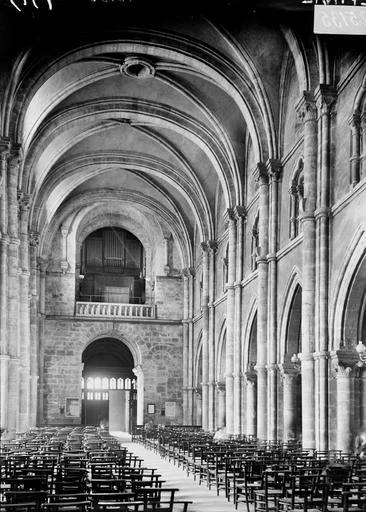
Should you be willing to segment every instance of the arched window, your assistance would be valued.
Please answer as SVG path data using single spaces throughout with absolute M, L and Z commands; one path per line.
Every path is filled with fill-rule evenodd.
M 94 381 L 94 389 L 100 389 L 101 387 L 101 378 L 97 377 L 96 377 Z
M 94 379 L 92 377 L 88 377 L 87 380 L 87 389 L 94 389 Z
M 131 389 L 131 379 L 127 378 L 125 380 L 125 389 L 127 390 Z
M 122 378 L 118 378 L 117 383 L 117 389 L 124 389 L 124 383 Z
M 252 229 L 251 255 L 251 270 L 254 271 L 257 269 L 257 258 L 259 255 L 259 227 L 258 229 L 259 221 L 259 213 L 257 213 Z
M 102 379 L 102 388 L 106 390 L 110 389 L 109 388 L 109 379 L 106 377 Z
M 300 159 L 291 181 L 289 193 L 290 193 L 290 207 L 289 230 L 289 237 L 291 240 L 297 237 L 301 230 L 300 217 L 303 211 L 304 193 L 304 182 L 303 165 L 303 161 L 304 160 Z
M 116 389 L 116 380 L 115 378 L 111 378 L 110 381 L 110 389 Z

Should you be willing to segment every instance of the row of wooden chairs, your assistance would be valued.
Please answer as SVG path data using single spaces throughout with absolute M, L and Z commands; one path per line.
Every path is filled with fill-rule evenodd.
M 107 432 L 94 428 L 35 429 L 11 443 L 3 443 L 0 450 L 1 464 L 0 512 L 12 511 L 17 512 L 128 512 L 134 511 L 153 512 L 173 512 L 178 504 L 186 512 L 191 501 L 178 501 L 175 496 L 178 489 L 165 487 L 164 482 L 154 468 L 144 468 L 142 460 L 124 448 Z
M 233 502 L 236 509 L 242 503 L 248 512 L 284 512 L 296 510 L 302 511 L 313 510 L 335 512 L 366 512 L 366 461 L 361 461 L 359 457 L 336 450 L 317 452 L 313 450 L 304 450 L 296 443 L 264 442 L 251 437 L 245 437 L 216 442 L 208 432 L 190 431 L 167 427 L 163 429 L 150 429 L 147 436 L 143 431 L 135 438 L 147 448 L 153 450 L 172 463 L 181 467 L 202 485 L 204 481 L 209 488 L 215 487 L 217 494 L 224 492 L 228 500 Z

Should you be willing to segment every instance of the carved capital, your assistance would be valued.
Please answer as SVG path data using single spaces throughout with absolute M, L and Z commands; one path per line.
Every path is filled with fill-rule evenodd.
M 22 156 L 21 145 L 19 144 L 12 144 L 10 152 L 8 158 L 8 165 L 11 167 L 16 167 L 20 165 L 20 163 Z
M 226 388 L 226 383 L 223 381 L 216 381 L 215 384 L 217 392 L 221 393 L 225 392 Z
M 69 231 L 67 226 L 63 225 L 61 225 L 60 230 L 61 234 L 63 238 L 66 238 L 68 234 L 68 230 Z
M 227 208 L 225 212 L 224 213 L 224 218 L 225 222 L 229 222 L 230 221 L 235 222 L 236 219 L 235 214 L 234 208 Z
M 260 185 L 264 185 L 268 184 L 269 179 L 267 166 L 263 162 L 259 162 L 254 170 L 252 174 L 255 180 L 255 181 L 259 182 Z
M 359 112 L 354 112 L 349 119 L 349 124 L 353 130 L 359 131 L 361 126 L 361 116 Z
M 233 208 L 234 212 L 235 219 L 238 221 L 241 219 L 244 219 L 245 221 L 247 214 L 246 209 L 244 206 L 240 206 L 238 205 Z
M 330 112 L 334 105 L 337 97 L 336 88 L 330 85 L 321 84 L 317 88 L 315 92 L 315 98 L 317 107 L 320 115 L 326 114 L 330 113 Z
M 208 240 L 207 242 L 207 246 L 210 253 L 213 254 L 217 251 L 218 247 L 218 244 L 216 240 Z
M 30 206 L 31 196 L 30 194 L 23 193 L 22 191 L 18 191 L 18 202 L 20 210 L 25 213 L 29 210 Z
M 270 181 L 271 182 L 280 180 L 282 173 L 282 165 L 280 160 L 276 159 L 269 159 L 266 164 L 268 176 Z
M 35 231 L 31 232 L 30 231 L 29 237 L 29 241 L 30 245 L 34 247 L 38 247 L 39 245 L 40 236 L 38 232 L 33 232 Z
M 0 155 L 2 158 L 6 158 L 8 155 L 10 151 L 10 139 L 7 137 L 0 137 Z
M 338 350 L 332 351 L 330 354 L 332 367 L 336 374 L 340 376 L 346 376 L 356 367 L 359 362 L 359 357 L 357 352 L 354 347 L 342 347 Z M 346 369 L 349 369 L 349 373 L 345 372 Z
M 308 91 L 304 91 L 303 95 L 298 102 L 295 107 L 298 116 L 300 120 L 304 123 L 308 121 L 315 121 L 317 117 L 317 113 L 316 104 L 313 94 Z
M 288 379 L 295 378 L 301 373 L 300 366 L 296 364 L 290 363 L 283 363 L 278 365 L 280 372 L 281 377 L 284 379 Z

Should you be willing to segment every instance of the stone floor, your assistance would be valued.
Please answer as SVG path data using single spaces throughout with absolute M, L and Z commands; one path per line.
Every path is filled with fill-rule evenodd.
M 127 438 L 128 434 L 115 432 L 111 434 L 116 436 L 129 450 L 143 459 L 146 466 L 157 468 L 163 479 L 166 487 L 175 487 L 180 489 L 176 496 L 178 500 L 188 500 L 193 502 L 188 508 L 188 512 L 234 512 L 235 508 L 232 502 L 228 502 L 224 495 L 224 491 L 220 489 L 220 495 L 217 497 L 215 488 L 208 490 L 206 483 L 199 485 L 198 481 L 194 481 L 193 476 L 187 476 L 185 471 L 163 459 L 158 455 L 146 449 L 139 444 L 132 442 Z M 238 510 L 244 510 L 243 505 L 240 505 Z M 182 509 L 177 506 L 176 509 L 178 512 Z

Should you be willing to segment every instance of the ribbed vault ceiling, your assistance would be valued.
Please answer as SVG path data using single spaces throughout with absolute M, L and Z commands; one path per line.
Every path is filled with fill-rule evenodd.
M 116 26 L 114 19 L 99 32 L 95 29 L 96 19 L 91 21 L 92 31 L 84 27 L 77 34 L 74 25 L 60 33 L 49 29 L 17 63 L 13 70 L 18 84 L 11 93 L 12 99 L 7 118 L 8 135 L 21 144 L 23 154 L 20 187 L 31 196 L 31 229 L 40 232 L 45 244 L 58 224 L 71 222 L 72 216 L 90 213 L 90 206 L 109 202 L 110 209 L 118 212 L 126 203 L 148 219 L 150 211 L 164 232 L 171 232 L 184 248 L 182 264 L 191 265 L 193 238 L 196 229 L 202 240 L 214 238 L 215 203 L 219 195 L 226 208 L 243 203 L 245 195 L 246 151 L 245 141 L 250 141 L 255 161 L 278 157 L 276 131 L 279 115 L 279 85 L 283 55 L 288 51 L 281 30 L 232 20 L 230 27 L 202 17 L 166 17 L 157 25 L 135 17 Z M 263 44 L 258 44 L 258 32 Z

